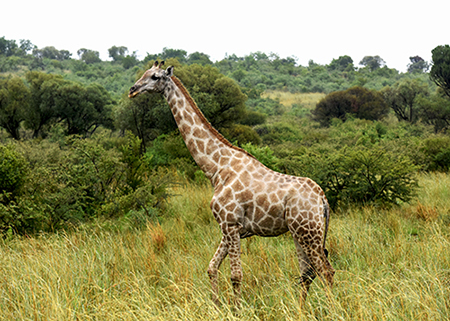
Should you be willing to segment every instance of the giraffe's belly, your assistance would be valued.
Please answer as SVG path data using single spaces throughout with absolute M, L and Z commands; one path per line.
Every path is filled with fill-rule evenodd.
M 243 221 L 240 231 L 241 238 L 243 238 L 255 235 L 266 237 L 273 237 L 278 236 L 285 233 L 289 230 L 286 222 L 282 213 L 275 213 L 267 212 L 263 213 L 263 211 L 254 210 L 245 214 Z M 273 215 L 278 214 L 280 215 Z

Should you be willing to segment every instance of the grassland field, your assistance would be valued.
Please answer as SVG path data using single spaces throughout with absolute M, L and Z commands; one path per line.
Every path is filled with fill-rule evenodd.
M 229 279 L 229 262 L 227 258 L 221 268 L 220 281 L 221 306 L 218 310 L 210 300 L 210 287 L 206 269 L 222 236 L 208 208 L 213 189 L 208 185 L 182 184 L 173 188 L 172 195 L 158 221 L 153 218 L 144 223 L 140 212 L 120 221 L 99 221 L 76 227 L 69 231 L 25 237 L 19 237 L 0 241 L 0 320 L 448 320 L 450 315 L 450 178 L 447 174 L 419 174 L 420 192 L 414 201 L 389 210 L 383 210 L 372 207 L 353 208 L 332 213 L 328 245 L 330 260 L 336 270 L 335 285 L 328 300 L 320 280 L 315 279 L 303 310 L 299 304 L 298 269 L 294 246 L 289 233 L 277 238 L 263 238 L 253 237 L 242 241 L 243 287 L 243 306 L 237 317 L 231 308 L 232 288 Z

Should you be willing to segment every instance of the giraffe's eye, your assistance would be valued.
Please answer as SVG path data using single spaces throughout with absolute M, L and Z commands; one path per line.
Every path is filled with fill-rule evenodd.
M 154 75 L 151 76 L 151 79 L 156 81 L 157 80 L 160 78 L 154 74 Z

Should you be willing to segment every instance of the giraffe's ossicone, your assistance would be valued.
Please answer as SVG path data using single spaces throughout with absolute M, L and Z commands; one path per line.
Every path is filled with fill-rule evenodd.
M 246 151 L 231 144 L 208 122 L 178 78 L 173 76 L 173 67 L 162 69 L 163 62 L 155 62 L 152 68 L 146 71 L 130 90 L 129 97 L 133 97 L 144 92 L 162 93 L 168 102 L 176 122 L 187 147 L 198 165 L 210 180 L 214 188 L 214 193 L 211 203 L 211 210 L 222 231 L 223 236 L 219 246 L 209 265 L 208 272 L 211 281 L 213 301 L 218 304 L 218 269 L 226 256 L 230 255 L 231 278 L 235 294 L 236 305 L 240 305 L 240 284 L 243 276 L 240 259 L 240 239 L 255 235 L 271 237 L 290 232 L 295 244 L 300 267 L 302 285 L 301 302 L 305 299 L 309 286 L 316 275 L 324 279 L 331 288 L 333 282 L 334 270 L 328 260 L 324 246 L 328 228 L 330 211 L 324 192 L 315 182 L 308 178 L 291 176 L 275 172 L 266 167 Z

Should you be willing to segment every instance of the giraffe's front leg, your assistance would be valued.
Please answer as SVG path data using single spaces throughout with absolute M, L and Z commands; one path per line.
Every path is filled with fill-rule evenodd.
M 210 279 L 212 290 L 212 299 L 214 303 L 218 306 L 219 305 L 218 288 L 218 271 L 221 264 L 224 259 L 228 253 L 228 246 L 224 236 L 220 244 L 213 257 L 209 264 L 208 270 L 208 274 Z
M 240 243 L 239 225 L 227 226 L 226 230 L 227 234 L 225 235 L 228 245 L 228 249 L 230 258 L 231 272 L 231 280 L 233 287 L 235 299 L 234 303 L 235 307 L 240 308 L 241 302 L 241 283 L 243 275 L 241 264 L 240 255 L 241 250 Z

